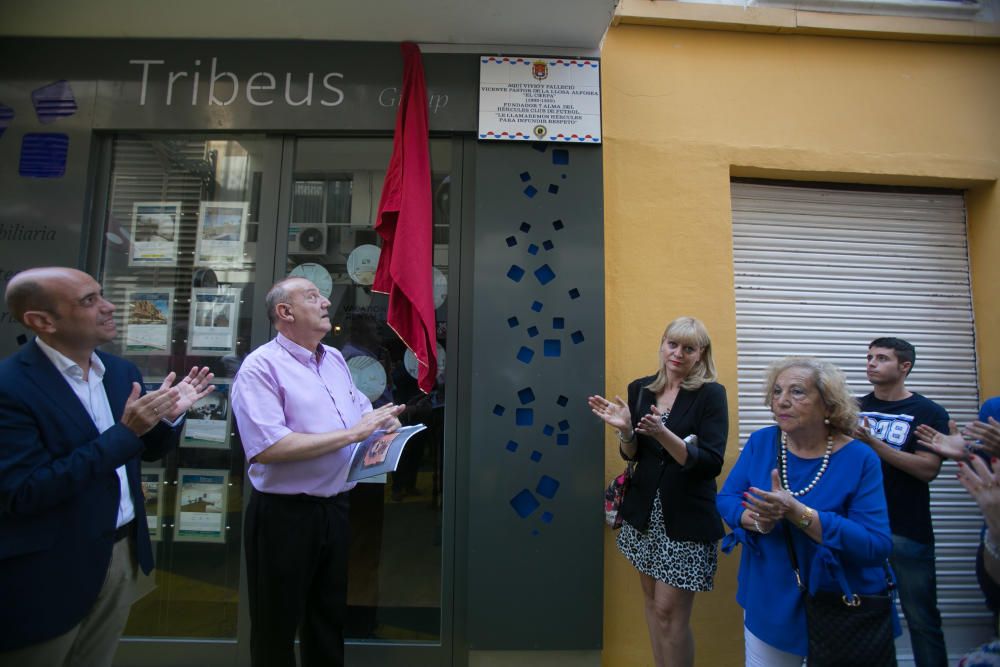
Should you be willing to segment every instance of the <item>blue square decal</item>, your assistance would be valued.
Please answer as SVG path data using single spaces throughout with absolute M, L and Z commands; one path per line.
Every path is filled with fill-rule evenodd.
M 56 178 L 61 177 L 65 174 L 69 142 L 68 136 L 60 133 L 28 133 L 22 138 L 19 168 L 19 173 L 22 177 L 37 178 Z
M 34 90 L 31 95 L 33 104 L 38 121 L 43 124 L 49 124 L 63 117 L 67 117 L 75 114 L 78 108 L 73 92 L 68 81 L 61 80 Z
M 540 502 L 526 489 L 524 489 L 511 499 L 510 504 L 518 515 L 522 518 L 526 518 L 536 510 L 540 506 Z
M 548 264 L 546 264 L 535 270 L 534 275 L 540 284 L 544 285 L 552 281 L 557 276 Z
M 560 483 L 555 479 L 543 474 L 536 488 L 536 493 L 545 498 L 552 499 L 557 493 Z
M 6 129 L 15 116 L 14 109 L 1 103 L 0 104 L 0 136 L 1 138 Z

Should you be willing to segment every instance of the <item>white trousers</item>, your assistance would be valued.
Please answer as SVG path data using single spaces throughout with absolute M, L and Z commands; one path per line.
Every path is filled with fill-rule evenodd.
M 744 625 L 746 667 L 801 667 L 806 662 L 804 657 L 780 650 L 768 644 L 753 634 Z

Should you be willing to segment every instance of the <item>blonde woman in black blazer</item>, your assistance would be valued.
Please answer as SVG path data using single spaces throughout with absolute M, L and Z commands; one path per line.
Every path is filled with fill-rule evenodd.
M 622 457 L 637 462 L 632 482 L 620 509 L 624 520 L 617 542 L 620 551 L 639 571 L 655 666 L 693 666 L 694 644 L 689 624 L 695 592 L 711 590 L 716 570 L 718 542 L 725 533 L 715 504 L 716 478 L 721 472 L 728 433 L 728 412 L 725 388 L 718 383 L 707 330 L 698 319 L 683 316 L 670 323 L 661 339 L 659 372 L 634 381 L 628 387 L 627 399 L 592 396 L 587 400 L 593 412 L 617 432 Z

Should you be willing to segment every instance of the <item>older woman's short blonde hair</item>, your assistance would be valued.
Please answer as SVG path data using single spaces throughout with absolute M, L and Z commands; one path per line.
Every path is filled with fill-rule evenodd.
M 706 327 L 701 321 L 693 317 L 682 316 L 671 322 L 664 331 L 661 342 L 667 339 L 673 340 L 682 345 L 689 345 L 701 350 L 701 358 L 688 375 L 681 383 L 681 387 L 686 390 L 694 390 L 699 388 L 707 382 L 713 382 L 718 378 L 712 355 L 710 338 Z M 665 366 L 661 358 L 660 366 L 654 380 L 646 387 L 654 393 L 658 392 L 665 386 L 667 378 Z
M 853 433 L 858 424 L 858 403 L 849 388 L 844 374 L 836 365 L 814 357 L 790 356 L 770 364 L 765 382 L 764 405 L 770 408 L 772 404 L 772 394 L 778 375 L 791 368 L 800 368 L 809 371 L 813 381 L 829 414 L 830 428 L 849 435 Z

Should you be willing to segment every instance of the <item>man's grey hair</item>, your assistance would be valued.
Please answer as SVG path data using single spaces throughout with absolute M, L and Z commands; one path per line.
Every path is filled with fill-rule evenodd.
M 287 288 L 287 283 L 296 278 L 286 278 L 273 285 L 267 293 L 265 299 L 266 310 L 269 320 L 272 325 L 276 325 L 278 320 L 276 310 L 277 306 L 281 303 L 288 303 L 290 299 L 290 295 L 291 291 Z

